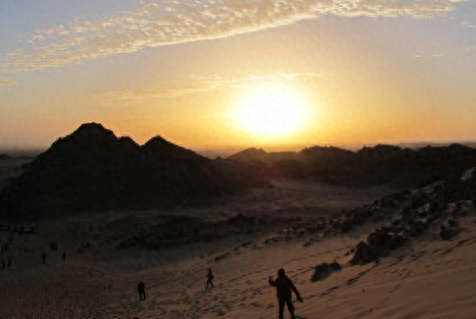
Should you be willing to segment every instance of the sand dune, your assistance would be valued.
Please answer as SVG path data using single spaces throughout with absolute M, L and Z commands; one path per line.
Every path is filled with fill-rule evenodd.
M 267 284 L 268 276 L 274 276 L 278 268 L 284 267 L 304 297 L 304 303 L 295 303 L 298 318 L 474 318 L 476 307 L 476 296 L 472 293 L 476 287 L 476 225 L 474 221 L 476 213 L 471 205 L 462 205 L 467 211 L 458 220 L 460 232 L 450 240 L 442 240 L 439 235 L 439 223 L 434 223 L 422 235 L 377 261 L 362 265 L 351 266 L 348 262 L 353 255 L 347 253 L 373 229 L 389 221 L 375 219 L 354 228 L 346 233 L 329 233 L 311 245 L 304 245 L 313 235 L 294 236 L 288 240 L 263 244 L 263 239 L 273 234 L 280 228 L 293 225 L 263 226 L 262 232 L 226 238 L 218 241 L 194 243 L 149 251 L 136 248 L 117 249 L 117 243 L 129 234 L 119 232 L 114 240 L 112 225 L 122 218 L 130 218 L 131 214 L 127 212 L 98 215 L 94 218 L 78 217 L 41 223 L 37 235 L 13 235 L 10 252 L 1 254 L 1 258 L 13 257 L 12 268 L 0 272 L 0 318 L 131 318 L 138 316 L 145 318 L 277 318 L 277 303 L 274 289 Z M 201 216 L 210 220 L 224 219 L 239 212 L 257 215 L 273 212 L 277 220 L 296 213 L 305 222 L 341 210 L 346 206 L 362 205 L 384 195 L 368 191 L 367 197 L 350 189 L 321 187 L 319 191 L 305 185 L 278 183 L 275 189 L 259 190 L 238 196 L 228 204 L 206 209 L 181 209 L 174 212 L 178 215 Z M 334 272 L 324 279 L 314 282 L 310 281 L 316 265 L 335 260 L 342 265 L 342 270 Z M 205 290 L 206 270 L 210 266 L 214 271 L 216 289 Z M 140 302 L 135 287 L 140 279 L 146 283 L 148 297 L 146 301 Z M 157 219 L 157 211 L 142 212 L 138 218 L 144 222 L 154 223 Z M 48 244 L 51 239 L 58 240 L 58 251 L 49 251 Z M 42 265 L 40 256 L 44 250 L 47 255 L 46 265 Z M 1 242 L 8 242 L 9 233 L 1 233 Z M 316 195 L 331 194 L 327 199 L 318 200 Z M 68 252 L 65 263 L 60 257 L 63 251 Z M 86 241 L 90 242 L 89 247 L 83 247 Z

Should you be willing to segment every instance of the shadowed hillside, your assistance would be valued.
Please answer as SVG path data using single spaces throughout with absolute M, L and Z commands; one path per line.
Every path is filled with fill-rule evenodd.
M 126 209 L 144 209 L 156 207 L 175 207 L 179 205 L 197 205 L 253 185 L 266 185 L 260 178 L 247 179 L 234 177 L 241 175 L 232 173 L 248 165 L 239 163 L 229 168 L 224 163 L 217 168 L 212 161 L 191 151 L 173 144 L 157 136 L 141 147 L 128 137 L 117 138 L 113 132 L 96 123 L 84 124 L 70 135 L 60 139 L 28 165 L 24 173 L 13 181 L 0 195 L 0 210 L 2 218 L 35 220 L 44 217 L 66 215 L 80 211 Z M 231 174 L 225 175 L 226 170 Z
M 249 149 L 229 157 L 245 161 L 265 164 L 264 174 L 270 177 L 281 177 L 293 179 L 304 179 L 338 185 L 355 186 L 373 186 L 387 184 L 400 189 L 415 187 L 448 176 L 460 174 L 463 169 L 476 165 L 476 149 L 456 144 L 445 147 L 433 147 L 429 146 L 416 150 L 387 145 L 378 145 L 374 147 L 365 147 L 357 152 L 342 149 L 334 147 L 316 147 L 306 148 L 299 152 L 275 153 L 267 153 L 263 150 Z

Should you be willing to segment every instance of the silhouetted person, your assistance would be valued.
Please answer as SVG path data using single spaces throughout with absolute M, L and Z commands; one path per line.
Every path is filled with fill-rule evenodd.
M 146 299 L 145 286 L 144 282 L 140 281 L 139 282 L 137 286 L 138 291 L 140 298 L 141 302 L 142 301 Z
M 41 257 L 42 259 L 42 264 L 45 264 L 46 262 L 46 255 L 44 252 Z
M 211 268 L 208 268 L 207 278 L 206 289 L 208 289 L 210 285 L 212 289 L 213 287 L 214 289 L 213 280 L 214 278 Z
M 52 251 L 56 251 L 57 249 L 57 244 L 56 240 L 54 241 L 50 241 L 50 247 Z
M 6 266 L 5 260 L 2 260 L 2 270 L 5 270 Z
M 279 319 L 283 319 L 284 309 L 286 303 L 288 308 L 291 318 L 295 318 L 294 309 L 292 302 L 292 291 L 295 293 L 298 301 L 302 303 L 302 299 L 299 292 L 292 282 L 285 274 L 285 269 L 278 269 L 278 278 L 273 281 L 273 277 L 269 277 L 269 284 L 272 286 L 277 288 L 277 296 L 279 307 Z
M 8 259 L 7 268 L 11 268 L 12 264 L 12 260 L 10 256 Z
M 62 257 L 63 262 L 65 262 L 66 258 L 66 254 L 67 253 L 63 252 Z

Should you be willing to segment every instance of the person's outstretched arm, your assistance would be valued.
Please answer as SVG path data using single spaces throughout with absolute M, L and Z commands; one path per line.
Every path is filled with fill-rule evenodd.
M 301 302 L 302 302 L 302 300 L 301 296 L 299 292 L 291 280 L 288 277 L 289 285 L 291 289 L 296 295 L 298 301 Z

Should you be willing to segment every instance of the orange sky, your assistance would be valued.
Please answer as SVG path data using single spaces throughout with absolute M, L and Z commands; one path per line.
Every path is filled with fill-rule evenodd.
M 425 0 L 416 2 L 399 1 L 363 1 L 352 3 L 313 0 L 304 5 L 299 1 L 257 1 L 250 7 L 250 2 L 241 0 L 216 2 L 162 1 L 140 2 L 88 0 L 69 8 L 57 6 L 47 10 L 37 4 L 36 11 L 27 9 L 23 3 L 1 5 L 0 48 L 0 147 L 46 147 L 58 137 L 71 133 L 83 122 L 98 121 L 118 135 L 129 135 L 141 144 L 156 134 L 192 149 L 237 148 L 252 146 L 275 148 L 296 148 L 318 144 L 372 144 L 382 142 L 476 140 L 476 93 L 474 86 L 476 79 L 476 5 L 468 1 Z M 236 112 L 248 97 L 277 88 L 299 98 L 306 115 L 301 125 L 287 134 L 273 137 L 257 134 L 244 125 L 237 125 Z M 53 5 L 56 0 L 42 0 L 44 5 Z M 289 109 L 299 107 L 290 102 Z

